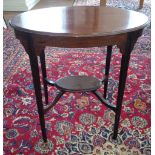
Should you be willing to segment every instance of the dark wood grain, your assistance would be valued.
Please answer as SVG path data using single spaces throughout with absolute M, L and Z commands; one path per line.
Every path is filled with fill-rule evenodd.
M 56 81 L 56 86 L 57 88 L 67 92 L 67 91 L 72 92 L 79 92 L 94 91 L 100 88 L 102 83 L 101 82 L 101 81 L 94 77 L 88 76 L 82 75 L 84 76 L 68 76 L 60 79 Z
M 133 11 L 129 11 L 122 9 L 114 8 L 110 7 L 88 6 L 78 6 L 76 7 L 55 7 L 35 10 L 29 11 L 18 15 L 11 20 L 11 25 L 16 29 L 37 34 L 52 36 L 61 36 L 66 37 L 64 36 L 80 37 L 105 36 L 123 33 L 126 32 L 130 32 L 141 28 L 145 26 L 147 22 L 147 17 L 143 14 Z

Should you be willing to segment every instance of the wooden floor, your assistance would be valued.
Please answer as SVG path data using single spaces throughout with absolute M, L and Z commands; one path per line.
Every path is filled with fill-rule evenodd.
M 74 2 L 74 0 L 40 0 L 40 2 L 34 6 L 31 10 L 37 9 L 50 7 L 63 6 L 72 6 Z M 8 20 L 9 20 L 14 16 L 22 12 L 17 11 L 19 12 L 11 11 L 6 11 L 4 12 L 3 13 L 3 17 L 4 17 L 7 24 Z

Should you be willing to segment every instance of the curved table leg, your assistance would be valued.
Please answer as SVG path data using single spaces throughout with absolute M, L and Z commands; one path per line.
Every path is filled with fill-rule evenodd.
M 104 97 L 106 100 L 107 93 L 108 81 L 109 73 L 110 65 L 112 50 L 112 46 L 108 46 L 107 49 L 106 63 L 105 71 L 105 75 L 104 86 Z
M 45 79 L 46 77 L 47 79 L 46 67 L 45 54 L 44 49 L 40 55 L 41 68 L 42 70 L 43 82 L 44 88 L 45 100 L 46 106 L 48 103 L 48 92 L 47 83 Z
M 30 62 L 32 73 L 34 88 L 35 90 L 36 100 L 39 116 L 40 122 L 42 133 L 43 138 L 44 142 L 47 142 L 47 137 L 46 133 L 45 124 L 44 114 L 42 101 L 41 86 L 39 72 L 39 70 L 37 56 L 35 54 L 31 53 L 29 53 Z
M 66 91 L 60 91 L 55 98 L 51 104 L 44 108 L 44 113 L 45 113 L 53 107 L 54 107 L 54 106 L 59 100 L 65 92 Z

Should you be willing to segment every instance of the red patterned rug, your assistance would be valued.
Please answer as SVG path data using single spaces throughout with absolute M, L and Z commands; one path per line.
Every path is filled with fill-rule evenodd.
M 112 141 L 112 130 L 114 118 L 114 113 L 105 107 L 98 101 L 96 97 L 91 94 L 71 93 L 66 93 L 54 108 L 45 115 L 48 138 L 48 147 L 42 144 L 40 127 L 33 86 L 29 62 L 28 57 L 24 51 L 18 40 L 15 39 L 13 32 L 10 28 L 5 30 L 4 31 L 4 123 L 4 154 L 9 155 L 37 155 L 41 154 L 58 155 L 81 155 L 85 154 L 90 155 L 138 155 L 142 154 L 147 155 L 151 155 L 150 138 L 150 129 L 151 125 L 150 116 L 151 111 L 150 90 L 150 25 L 148 25 L 143 34 L 138 40 L 132 53 L 129 69 L 120 123 L 119 134 L 117 141 Z M 90 75 L 95 76 L 102 80 L 105 63 L 105 48 L 71 49 L 53 48 L 47 47 L 46 50 L 47 68 L 48 76 L 49 77 L 55 80 L 66 75 Z M 119 71 L 121 55 L 118 49 L 114 45 L 113 50 L 109 82 L 108 97 L 109 101 L 115 104 L 117 94 L 118 78 L 119 74 L 113 74 Z M 141 11 L 147 13 L 150 18 L 150 3 L 146 3 Z M 49 86 L 49 99 L 52 100 L 55 95 L 55 89 Z M 99 89 L 102 93 L 103 88 Z

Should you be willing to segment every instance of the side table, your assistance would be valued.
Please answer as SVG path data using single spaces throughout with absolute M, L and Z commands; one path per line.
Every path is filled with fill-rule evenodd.
M 55 105 L 62 95 L 67 91 L 71 92 L 82 91 L 90 91 L 95 94 L 98 99 L 106 106 L 115 112 L 115 118 L 113 138 L 116 139 L 117 137 L 122 104 L 126 80 L 130 57 L 133 47 L 137 40 L 141 35 L 144 28 L 148 22 L 148 18 L 144 14 L 132 11 L 110 7 L 88 6 L 78 7 L 57 7 L 41 9 L 26 12 L 18 15 L 13 18 L 10 23 L 14 30 L 16 36 L 24 47 L 29 56 L 32 73 L 34 87 L 35 89 L 36 100 L 39 116 L 43 139 L 47 143 L 44 114 Z M 57 81 L 53 81 L 47 77 L 46 68 L 45 55 L 44 50 L 46 46 L 70 48 L 81 48 L 96 47 L 107 46 L 107 53 L 105 73 L 105 78 L 101 81 L 94 77 L 85 77 L 87 76 L 76 77 L 72 76 L 68 77 L 63 77 Z M 111 105 L 106 98 L 108 84 L 108 80 L 111 56 L 112 48 L 113 45 L 117 45 L 122 55 L 121 62 L 118 91 L 117 101 L 115 105 Z M 56 86 L 60 91 L 52 103 L 53 104 L 48 104 L 48 96 L 47 85 Z M 40 57 L 41 66 L 43 77 L 44 93 L 46 101 L 44 109 L 42 98 L 40 77 L 37 57 Z M 104 91 L 101 95 L 97 90 L 103 82 L 104 86 Z

